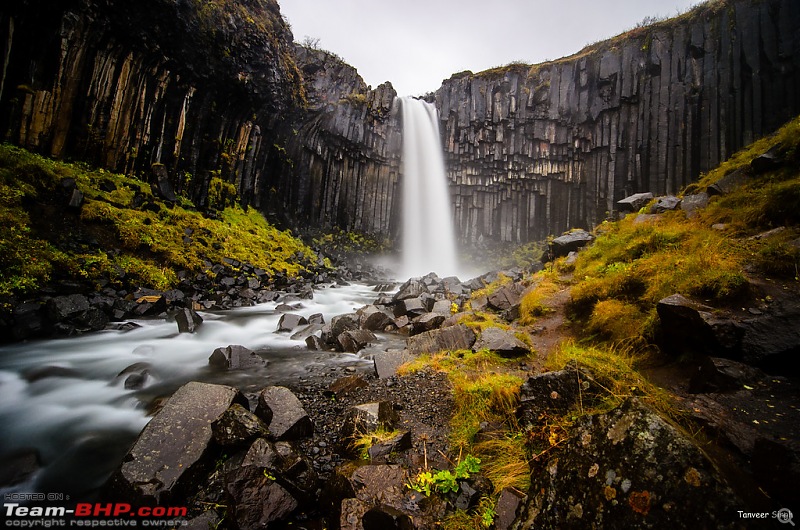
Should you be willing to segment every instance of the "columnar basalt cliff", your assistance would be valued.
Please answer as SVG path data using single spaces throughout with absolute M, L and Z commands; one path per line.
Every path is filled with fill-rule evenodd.
M 373 90 L 365 84 L 354 68 L 327 52 L 297 45 L 296 59 L 303 76 L 308 105 L 304 111 L 296 114 L 280 141 L 285 147 L 285 159 L 271 172 L 275 179 L 272 184 L 276 191 L 273 210 L 282 210 L 296 225 L 332 227 L 384 235 L 395 232 L 399 214 L 399 162 L 401 137 L 397 114 L 392 108 L 396 93 L 390 83 L 384 83 Z
M 642 28 L 591 46 L 571 57 L 538 65 L 512 65 L 476 74 L 469 72 L 453 75 L 435 94 L 442 115 L 444 140 L 453 195 L 457 230 L 468 243 L 484 238 L 508 241 L 536 240 L 575 227 L 591 227 L 615 209 L 615 202 L 635 192 L 674 193 L 754 139 L 772 131 L 800 111 L 800 5 L 794 0 L 734 0 L 708 3 L 680 17 Z
M 0 12 L 0 37 L 3 51 L 0 84 L 0 130 L 5 140 L 51 156 L 83 159 L 116 171 L 148 173 L 152 164 L 163 164 L 171 175 L 173 187 L 204 206 L 211 177 L 216 176 L 235 184 L 243 202 L 259 202 L 261 174 L 274 147 L 271 138 L 281 116 L 303 100 L 303 89 L 293 57 L 292 35 L 281 16 L 276 0 L 223 0 L 211 3 L 192 0 L 148 0 L 129 2 L 115 0 L 25 1 L 5 3 Z

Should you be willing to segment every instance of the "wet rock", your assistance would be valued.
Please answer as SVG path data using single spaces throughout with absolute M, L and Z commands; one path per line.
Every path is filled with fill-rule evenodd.
M 0 487 L 10 487 L 24 482 L 33 476 L 41 467 L 41 461 L 37 449 L 23 449 L 3 455 L 0 459 Z
M 289 332 L 293 330 L 299 326 L 308 324 L 308 320 L 304 317 L 296 314 L 290 313 L 284 313 L 281 317 L 279 321 L 277 331 L 280 332 Z
M 360 329 L 359 320 L 359 315 L 355 313 L 350 313 L 336 316 L 332 318 L 330 326 L 330 334 L 334 339 L 346 331 L 354 331 Z
M 112 479 L 112 489 L 120 498 L 145 503 L 161 503 L 188 495 L 202 483 L 201 477 L 213 466 L 214 456 L 211 444 L 213 437 L 211 425 L 235 402 L 246 407 L 247 401 L 242 394 L 232 387 L 195 382 L 190 382 L 176 391 L 143 430 Z
M 79 377 L 78 372 L 71 368 L 57 365 L 44 365 L 25 370 L 22 374 L 25 380 L 32 383 L 46 378 L 55 377 L 62 377 L 75 378 Z
M 511 284 L 502 287 L 488 296 L 488 305 L 493 309 L 499 311 L 505 311 L 516 305 L 520 302 L 521 295 L 525 288 L 518 284 Z
M 276 467 L 270 469 L 275 475 L 278 481 L 298 499 L 309 500 L 316 491 L 318 484 L 318 477 L 310 460 L 306 457 L 289 441 L 279 441 L 274 444 L 274 449 L 277 456 Z
M 50 299 L 47 303 L 47 309 L 49 318 L 54 322 L 61 322 L 78 316 L 84 313 L 90 309 L 90 305 L 87 297 L 79 294 L 71 294 L 73 295 L 59 296 Z
M 480 337 L 472 346 L 473 351 L 486 350 L 493 351 L 505 357 L 516 357 L 526 355 L 530 352 L 530 348 L 524 343 L 516 337 L 513 331 L 494 327 L 490 327 L 483 330 Z
M 640 193 L 634 194 L 617 201 L 617 205 L 620 207 L 620 211 L 637 212 L 649 202 L 655 196 L 650 192 Z
M 537 464 L 532 474 L 531 494 L 513 528 L 580 528 L 603 527 L 611 521 L 619 528 L 636 528 L 646 526 L 655 528 L 686 527 L 689 520 L 691 528 L 737 528 L 740 523 L 737 512 L 742 503 L 701 450 L 669 423 L 634 398 L 609 413 L 580 418 L 575 425 L 574 435 L 551 457 Z
M 454 302 L 448 299 L 442 300 L 436 300 L 430 312 L 443 315 L 447 317 L 451 315 Z
M 298 398 L 287 388 L 279 386 L 266 387 L 259 395 L 256 414 L 267 424 L 272 435 L 279 440 L 293 440 L 313 435 L 314 426 Z
M 305 340 L 309 337 L 313 335 L 321 336 L 321 332 L 324 327 L 324 324 L 309 324 L 292 334 L 290 338 L 293 340 Z
M 41 336 L 44 330 L 44 313 L 42 304 L 33 302 L 27 302 L 15 306 L 12 313 L 13 321 L 11 325 L 11 334 L 14 339 L 19 340 L 23 340 L 30 337 Z
M 238 404 L 234 404 L 212 423 L 212 429 L 214 440 L 220 445 L 224 447 L 235 446 L 241 446 L 257 438 L 267 436 L 269 433 L 267 427 L 259 417 Z
M 304 340 L 308 349 L 314 351 L 323 351 L 331 349 L 327 342 L 326 342 L 321 338 L 315 335 L 311 335 Z
M 180 308 L 175 315 L 179 333 L 195 333 L 203 321 L 202 317 L 192 308 Z
M 429 292 L 427 287 L 421 279 L 417 278 L 411 278 L 400 287 L 397 293 L 393 296 L 393 300 L 398 301 L 402 301 L 408 299 L 421 297 L 421 295 Z
M 216 369 L 223 370 L 228 370 L 249 369 L 261 367 L 265 365 L 265 361 L 259 355 L 245 347 L 240 345 L 230 345 L 224 348 L 216 348 L 209 358 L 209 366 Z
M 800 500 L 800 492 L 796 486 L 800 481 L 800 454 L 794 442 L 774 440 L 760 436 L 755 441 L 753 448 L 751 463 L 754 475 L 763 489 L 782 506 L 796 506 Z
M 320 325 L 320 326 L 325 324 L 324 316 L 320 313 L 315 313 L 308 317 L 308 323 L 312 325 Z
M 568 255 L 570 251 L 575 251 L 589 244 L 594 240 L 594 236 L 588 232 L 582 229 L 580 230 L 575 230 L 569 233 L 556 238 L 551 242 L 550 247 L 551 254 L 555 258 Z
M 418 297 L 414 298 L 410 298 L 400 301 L 394 305 L 394 317 L 408 316 L 410 318 L 412 318 L 428 312 L 427 308 L 422 298 Z
M 233 518 L 238 528 L 266 528 L 271 524 L 284 519 L 294 511 L 299 505 L 297 501 L 288 491 L 272 478 L 267 476 L 262 470 L 252 466 L 247 466 L 240 469 L 226 478 L 226 492 L 229 506 L 233 508 Z
M 453 326 L 423 333 L 409 338 L 407 342 L 407 348 L 410 353 L 415 355 L 423 353 L 433 353 L 445 350 L 449 350 L 470 349 L 475 342 L 476 338 L 474 332 L 465 325 L 461 324 Z
M 415 356 L 411 355 L 406 350 L 401 351 L 389 351 L 376 353 L 373 357 L 375 368 L 375 372 L 379 379 L 386 379 L 395 376 L 397 372 L 397 368 L 404 363 L 414 360 Z
M 363 530 L 362 518 L 365 513 L 369 510 L 369 506 L 365 503 L 355 498 L 347 498 L 341 501 L 340 524 L 340 530 Z
M 371 331 L 381 331 L 387 326 L 393 323 L 393 316 L 387 312 L 373 305 L 369 305 L 358 311 L 360 318 L 359 324 L 361 328 Z
M 377 339 L 377 337 L 370 331 L 362 329 L 358 329 L 344 332 L 337 337 L 337 341 L 344 352 L 356 353 Z
M 750 177 L 744 169 L 738 169 L 729 173 L 707 188 L 707 193 L 710 195 L 725 195 L 730 193 L 750 180 Z
M 183 529 L 188 530 L 208 530 L 214 528 L 219 528 L 222 517 L 212 509 L 201 514 L 186 521 L 186 524 L 182 526 Z
M 476 504 L 481 494 L 476 490 L 466 481 L 461 481 L 459 484 L 459 488 L 455 503 L 456 508 L 463 511 L 466 511 Z

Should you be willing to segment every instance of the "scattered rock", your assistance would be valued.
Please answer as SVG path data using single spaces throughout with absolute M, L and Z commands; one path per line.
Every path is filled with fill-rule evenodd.
M 213 368 L 223 370 L 228 370 L 249 369 L 265 366 L 265 361 L 259 355 L 245 347 L 240 345 L 230 345 L 224 348 L 216 348 L 209 358 L 209 365 Z
M 175 315 L 175 316 L 178 327 L 179 333 L 194 333 L 199 327 L 203 321 L 202 317 L 192 308 L 180 308 Z
M 372 357 L 375 365 L 375 372 L 379 379 L 386 379 L 395 376 L 397 372 L 397 368 L 404 363 L 414 360 L 415 356 L 411 355 L 405 350 L 401 351 L 395 351 L 381 352 L 377 353 Z
M 496 515 L 494 524 L 495 530 L 506 530 L 510 529 L 518 514 L 519 510 L 526 498 L 525 496 L 509 488 L 504 488 L 499 495 L 495 508 Z
M 449 350 L 470 349 L 475 342 L 476 337 L 473 331 L 463 324 L 453 326 L 423 333 L 409 338 L 407 342 L 407 348 L 410 353 L 416 355 L 424 353 L 435 353 L 444 350 Z
M 370 331 L 362 329 L 344 331 L 337 337 L 337 341 L 344 352 L 356 353 L 377 339 L 377 337 Z
M 259 395 L 256 414 L 267 424 L 272 435 L 279 440 L 291 440 L 313 435 L 314 426 L 298 398 L 287 388 L 279 386 L 266 387 Z
M 214 440 L 220 445 L 225 447 L 232 446 L 241 446 L 257 438 L 267 436 L 269 432 L 266 426 L 259 417 L 254 414 L 237 403 L 235 403 L 229 408 L 216 420 L 212 424 L 212 429 Z
M 298 502 L 288 491 L 272 478 L 267 476 L 262 470 L 251 465 L 237 470 L 226 478 L 226 491 L 228 498 L 228 505 L 233 508 L 233 517 L 238 528 L 266 528 L 272 523 L 285 519 L 290 514 L 299 506 Z
M 686 212 L 687 217 L 691 218 L 697 215 L 698 211 L 706 207 L 709 201 L 709 195 L 703 191 L 698 193 L 684 196 L 680 205 L 681 209 Z
M 662 196 L 657 198 L 655 203 L 651 206 L 650 211 L 651 214 L 658 214 L 663 213 L 667 211 L 672 211 L 678 209 L 681 205 L 681 199 L 677 197 L 671 195 L 669 196 Z
M 514 332 L 510 330 L 505 330 L 495 327 L 491 327 L 483 330 L 480 337 L 472 346 L 473 351 L 485 350 L 493 351 L 505 357 L 516 357 L 526 355 L 530 352 L 530 348 L 515 336 Z
M 617 202 L 622 212 L 637 212 L 649 202 L 653 199 L 654 195 L 650 192 L 645 192 L 643 193 L 636 193 L 618 201 Z
M 570 251 L 575 251 L 585 246 L 594 240 L 594 236 L 585 230 L 579 229 L 556 238 L 550 243 L 550 251 L 554 259 L 555 258 L 568 255 Z
M 746 171 L 743 169 L 738 169 L 729 173 L 707 188 L 707 193 L 710 195 L 726 195 L 747 182 L 750 178 Z
M 346 416 L 341 429 L 341 439 L 351 440 L 357 436 L 373 432 L 382 427 L 390 430 L 399 419 L 391 403 L 383 401 L 358 405 L 351 408 Z
M 279 321 L 277 331 L 280 332 L 289 332 L 301 325 L 308 325 L 308 320 L 304 317 L 296 314 L 290 313 L 284 313 L 281 317 Z
M 355 375 L 350 375 L 338 379 L 328 387 L 329 391 L 338 396 L 346 395 L 359 388 L 365 388 L 369 386 L 367 382 L 362 377 Z

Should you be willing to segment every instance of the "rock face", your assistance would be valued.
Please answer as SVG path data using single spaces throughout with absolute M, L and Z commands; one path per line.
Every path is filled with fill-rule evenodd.
M 275 118 L 302 100 L 303 90 L 293 54 L 292 37 L 275 0 L 203 3 L 149 0 L 133 4 L 115 0 L 105 1 L 58 2 L 33 0 L 4 7 L 0 20 L 0 41 L 6 43 L 0 90 L 0 121 L 3 137 L 24 147 L 57 157 L 76 156 L 115 171 L 151 173 L 151 165 L 158 164 L 150 180 L 162 195 L 184 194 L 200 205 L 207 205 L 212 171 L 235 186 L 244 203 L 257 203 L 262 169 L 274 154 Z
M 619 39 L 598 43 L 569 58 L 533 66 L 513 65 L 475 74 L 465 72 L 452 76 L 435 94 L 440 113 L 457 230 L 466 242 L 482 237 L 507 241 L 537 240 L 573 227 L 593 227 L 625 197 L 638 192 L 674 193 L 739 149 L 772 130 L 800 112 L 800 96 L 794 88 L 800 81 L 796 28 L 800 25 L 800 6 L 792 0 L 738 1 L 703 7 L 679 19 L 629 31 Z
M 737 528 L 739 523 L 736 508 L 741 502 L 699 449 L 673 427 L 647 408 L 633 400 L 606 414 L 584 417 L 578 421 L 576 433 L 557 455 L 538 465 L 533 474 L 529 500 L 512 528 L 581 528 L 602 527 L 610 521 L 616 526 L 623 528 Z
M 165 502 L 172 496 L 178 497 L 190 493 L 188 489 L 199 486 L 195 481 L 203 474 L 204 457 L 213 438 L 212 423 L 218 420 L 233 403 L 247 407 L 247 399 L 232 387 L 195 382 L 190 382 L 179 389 L 145 428 L 124 460 L 120 469 L 112 479 L 113 486 L 124 498 L 141 502 Z

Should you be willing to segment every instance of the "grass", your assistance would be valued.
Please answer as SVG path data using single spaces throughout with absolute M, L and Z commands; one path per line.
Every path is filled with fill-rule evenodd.
M 352 441 L 351 446 L 353 452 L 359 456 L 363 460 L 370 460 L 369 451 L 373 446 L 384 443 L 396 437 L 402 433 L 399 430 L 387 429 L 381 424 L 375 431 L 360 434 Z
M 133 177 L 111 173 L 84 165 L 54 161 L 10 145 L 0 145 L 0 295 L 23 294 L 34 291 L 52 281 L 63 279 L 106 280 L 119 284 L 120 271 L 124 273 L 126 286 L 140 285 L 158 289 L 167 289 L 177 285 L 177 271 L 205 272 L 206 262 L 220 263 L 225 257 L 248 263 L 269 273 L 296 276 L 318 260 L 314 252 L 288 231 L 280 231 L 268 223 L 262 215 L 254 210 L 244 210 L 231 202 L 232 185 L 212 178 L 213 201 L 225 207 L 214 220 L 195 210 L 191 201 L 180 197 L 174 205 L 165 203 L 153 195 L 149 183 Z M 60 183 L 67 178 L 73 179 L 85 198 L 79 217 L 64 212 L 60 205 L 66 200 L 59 191 Z M 81 232 L 97 236 L 100 246 L 75 245 L 74 234 Z M 148 209 L 134 208 L 130 204 L 136 195 L 149 205 Z M 183 242 L 187 232 L 192 234 L 190 242 Z
M 535 275 L 539 282 L 524 294 L 520 303 L 520 323 L 524 325 L 529 325 L 534 323 L 540 317 L 552 312 L 552 308 L 546 305 L 547 299 L 560 290 L 562 286 L 558 278 L 558 273 L 551 271 L 541 271 Z

